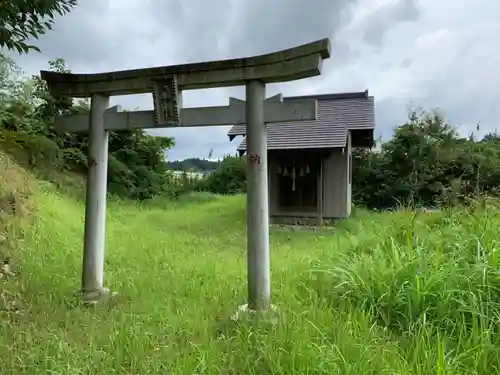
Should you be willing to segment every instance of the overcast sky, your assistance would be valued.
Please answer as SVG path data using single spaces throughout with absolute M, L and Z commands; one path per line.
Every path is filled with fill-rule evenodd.
M 495 130 L 500 121 L 500 42 L 500 2 L 496 0 L 205 0 L 84 0 L 68 15 L 57 19 L 54 29 L 38 41 L 41 53 L 33 52 L 26 56 L 11 55 L 26 73 L 33 74 L 48 67 L 47 61 L 61 56 L 75 73 L 108 71 L 240 57 L 271 52 L 328 37 L 332 39 L 332 57 L 324 62 L 322 76 L 288 83 L 267 86 L 268 97 L 281 91 L 285 96 L 369 90 L 375 96 L 377 134 L 388 138 L 394 126 L 406 120 L 407 106 L 410 102 L 427 108 L 440 107 L 464 135 L 472 132 L 480 121 L 482 133 Z M 175 137 L 176 147 L 167 154 L 171 160 L 190 157 L 206 157 L 212 148 L 216 157 L 235 152 L 240 138 L 230 143 L 226 135 L 227 127 L 164 130 L 159 133 Z M 239 88 L 186 91 L 183 98 L 185 106 L 226 105 L 230 96 L 244 98 L 244 89 Z M 114 97 L 112 103 L 128 108 L 152 109 L 152 101 L 149 95 Z

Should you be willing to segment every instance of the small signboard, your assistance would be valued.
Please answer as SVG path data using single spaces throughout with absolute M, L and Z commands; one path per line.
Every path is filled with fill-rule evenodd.
M 154 108 L 154 119 L 155 124 L 176 123 L 180 123 L 179 103 L 179 91 L 175 74 L 170 76 L 152 80 L 153 90 L 152 89 Z

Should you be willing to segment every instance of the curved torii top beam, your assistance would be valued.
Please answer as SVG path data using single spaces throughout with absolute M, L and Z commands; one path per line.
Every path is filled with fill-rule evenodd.
M 50 92 L 55 95 L 74 97 L 89 97 L 93 94 L 112 95 L 120 95 L 149 93 L 153 91 L 153 81 L 175 78 L 179 90 L 184 90 L 244 85 L 248 80 L 258 80 L 268 83 L 290 81 L 320 75 L 322 66 L 322 60 L 330 57 L 331 45 L 329 38 L 325 38 L 317 41 L 277 52 L 251 57 L 159 67 L 92 74 L 76 74 L 41 71 L 41 77 L 47 82 Z

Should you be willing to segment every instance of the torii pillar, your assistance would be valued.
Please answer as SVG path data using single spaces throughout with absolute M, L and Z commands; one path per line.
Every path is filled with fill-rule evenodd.
M 108 289 L 104 287 L 104 259 L 106 216 L 107 186 L 108 156 L 108 147 L 109 131 L 104 129 L 104 113 L 109 107 L 109 96 L 94 94 L 91 98 L 91 105 L 89 125 L 88 171 L 86 185 L 86 193 L 83 256 L 82 275 L 82 291 L 86 301 L 96 301 L 99 297 L 108 293 Z
M 264 117 L 265 83 L 258 81 L 251 81 L 246 84 L 247 154 L 247 260 L 248 294 L 248 309 L 253 310 L 265 310 L 269 309 L 270 293 L 270 265 L 269 242 L 269 209 L 268 186 L 267 137 L 266 125 Z

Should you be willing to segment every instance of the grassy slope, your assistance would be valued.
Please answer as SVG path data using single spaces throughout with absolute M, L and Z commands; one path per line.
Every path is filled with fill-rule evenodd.
M 0 313 L 0 362 L 1 374 L 317 374 L 488 374 L 498 372 L 500 339 L 494 326 L 498 317 L 500 297 L 494 287 L 500 284 L 497 229 L 500 216 L 493 207 L 472 213 L 463 211 L 414 217 L 411 213 L 364 214 L 343 224 L 337 231 L 320 233 L 273 231 L 271 236 L 273 300 L 279 307 L 281 317 L 278 326 L 255 327 L 229 325 L 229 317 L 246 296 L 245 257 L 244 197 L 235 197 L 200 203 L 173 204 L 160 202 L 146 207 L 124 203 L 109 203 L 105 284 L 124 294 L 117 305 L 99 307 L 97 311 L 78 306 L 71 297 L 80 282 L 83 205 L 56 193 L 51 186 L 40 184 L 36 196 L 38 215 L 21 248 L 21 276 L 2 285 L 21 290 L 24 303 L 18 314 Z
M 0 261 L 13 256 L 12 249 L 16 241 L 22 237 L 24 220 L 32 209 L 32 203 L 29 199 L 31 194 L 31 190 L 35 182 L 33 177 L 23 169 L 16 164 L 12 159 L 0 151 Z

